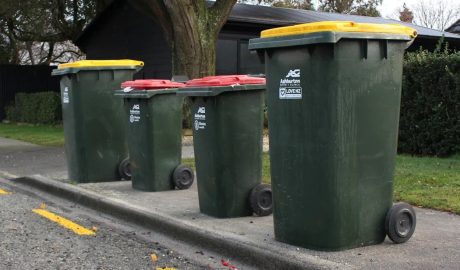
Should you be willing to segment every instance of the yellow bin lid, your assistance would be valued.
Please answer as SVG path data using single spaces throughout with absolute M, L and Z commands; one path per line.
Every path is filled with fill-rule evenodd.
M 417 37 L 417 32 L 413 29 L 409 27 L 398 24 L 381 24 L 361 23 L 357 23 L 350 21 L 324 21 L 320 22 L 301 24 L 292 26 L 282 27 L 265 30 L 261 32 L 261 38 L 265 38 L 285 36 L 306 34 L 320 32 L 347 32 L 370 33 L 399 34 L 408 35 L 412 38 Z
M 121 60 L 82 60 L 70 63 L 62 64 L 58 65 L 58 69 L 73 68 L 83 68 L 104 67 L 110 67 L 131 66 L 144 66 L 144 62 L 140 61 L 125 59 Z

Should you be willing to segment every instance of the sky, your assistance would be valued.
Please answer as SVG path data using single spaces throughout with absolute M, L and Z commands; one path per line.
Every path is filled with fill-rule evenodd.
M 382 15 L 382 17 L 391 18 L 395 17 L 395 13 L 396 13 L 399 8 L 400 10 L 405 2 L 409 9 L 410 7 L 415 5 L 418 1 L 419 0 L 383 0 L 382 5 L 383 6 L 380 6 L 379 10 Z M 455 1 L 457 0 L 453 0 L 451 1 Z

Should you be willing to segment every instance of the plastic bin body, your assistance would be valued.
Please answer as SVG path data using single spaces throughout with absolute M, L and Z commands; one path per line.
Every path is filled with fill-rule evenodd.
M 86 66 L 64 67 L 53 71 L 53 75 L 61 76 L 61 97 L 65 142 L 65 149 L 69 179 L 78 183 L 110 181 L 119 180 L 118 169 L 119 162 L 128 156 L 123 119 L 124 112 L 122 100 L 113 96 L 113 90 L 118 89 L 121 82 L 132 79 L 133 75 L 141 66 L 134 61 L 132 65 L 120 66 Z
M 124 101 L 124 106 L 126 113 L 124 118 L 126 125 L 130 162 L 130 166 L 132 177 L 132 188 L 145 191 L 158 191 L 171 190 L 175 188 L 172 180 L 171 180 L 174 169 L 181 163 L 182 117 L 182 105 L 183 97 L 176 96 L 176 89 L 156 89 L 154 90 L 136 90 L 126 93 L 122 91 L 117 91 L 117 96 L 122 96 Z
M 196 88 L 181 88 L 178 93 L 189 96 L 192 104 L 191 108 L 193 131 L 195 160 L 197 177 L 200 211 L 205 214 L 220 218 L 247 216 L 252 215 L 252 211 L 249 205 L 249 195 L 252 188 L 261 183 L 262 177 L 262 149 L 263 127 L 263 110 L 265 85 L 242 85 L 238 86 L 215 86 Z
M 267 84 L 272 189 L 273 193 L 275 238 L 280 241 L 299 246 L 320 250 L 338 250 L 379 243 L 385 239 L 385 217 L 392 204 L 392 186 L 397 145 L 403 54 L 410 36 L 372 33 L 345 33 L 323 32 L 311 34 L 252 40 L 250 47 L 262 53 L 265 60 Z

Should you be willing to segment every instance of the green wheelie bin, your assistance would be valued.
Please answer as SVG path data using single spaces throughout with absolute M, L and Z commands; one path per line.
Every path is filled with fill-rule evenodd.
M 318 250 L 339 250 L 384 242 L 386 232 L 395 243 L 408 241 L 415 229 L 416 218 L 413 208 L 404 202 L 392 206 L 393 182 L 397 144 L 403 57 L 404 51 L 417 34 L 413 29 L 399 25 L 361 24 L 350 22 L 320 22 L 272 29 L 263 31 L 260 38 L 251 40 L 249 48 L 258 52 L 265 62 L 267 85 L 271 171 L 273 189 L 275 238 L 282 242 Z
M 115 95 L 123 97 L 124 102 L 129 158 L 123 162 L 121 168 L 125 174 L 131 175 L 133 189 L 147 191 L 161 191 L 175 189 L 187 189 L 192 185 L 194 178 L 194 172 L 188 167 L 181 164 L 182 136 L 182 109 L 183 97 L 179 97 L 176 93 L 178 87 L 184 87 L 184 84 L 165 80 L 136 80 L 124 82 L 122 86 L 123 90 L 116 91 Z
M 123 176 L 119 174 L 119 165 L 128 155 L 125 138 L 123 101 L 113 95 L 113 91 L 119 88 L 121 83 L 128 80 L 132 80 L 133 75 L 142 68 L 144 62 L 129 60 L 84 60 L 71 63 L 59 65 L 58 69 L 53 70 L 52 75 L 61 77 L 60 84 L 66 155 L 69 179 L 78 183 L 120 180 Z
M 200 211 L 205 214 L 220 218 L 247 216 L 255 214 L 262 216 L 271 214 L 272 206 L 271 189 L 269 185 L 261 184 L 262 174 L 263 107 L 264 103 L 265 79 L 251 77 L 244 75 L 230 75 L 226 76 L 213 76 L 187 81 L 187 87 L 179 89 L 178 94 L 187 96 L 191 99 L 192 125 Z

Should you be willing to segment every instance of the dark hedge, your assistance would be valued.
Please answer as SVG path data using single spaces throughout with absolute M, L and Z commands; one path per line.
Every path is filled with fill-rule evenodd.
M 14 103 L 6 108 L 6 119 L 12 122 L 21 122 L 35 124 L 57 124 L 62 122 L 62 118 L 60 98 L 59 94 L 54 92 L 39 92 L 37 93 L 19 93 L 15 95 Z
M 446 156 L 460 152 L 460 52 L 451 52 L 446 48 L 430 52 L 421 50 L 417 52 L 407 54 L 404 63 L 402 89 L 401 114 L 399 132 L 399 152 L 415 155 L 423 155 Z

